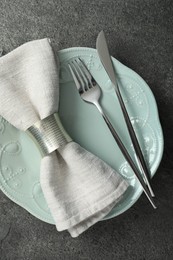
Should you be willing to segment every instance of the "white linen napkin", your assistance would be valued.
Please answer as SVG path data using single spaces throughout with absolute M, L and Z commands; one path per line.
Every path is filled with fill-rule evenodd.
M 40 177 L 41 186 L 46 200 L 56 224 L 57 231 L 68 230 L 74 238 L 107 215 L 120 199 L 127 188 L 128 184 L 123 178 L 104 162 L 83 148 L 78 144 L 72 141 L 61 147 L 59 149 L 44 157 L 41 162 Z M 38 121 L 58 111 L 59 95 L 59 86 L 58 63 L 48 39 L 43 39 L 26 43 L 16 49 L 8 54 L 0 58 L 0 95 L 1 99 L 0 106 L 0 115 L 17 128 L 24 131 Z

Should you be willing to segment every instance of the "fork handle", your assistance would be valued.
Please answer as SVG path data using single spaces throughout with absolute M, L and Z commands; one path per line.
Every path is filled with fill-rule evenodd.
M 137 168 L 127 150 L 121 140 L 118 134 L 112 125 L 110 121 L 103 111 L 99 103 L 98 102 L 94 102 L 94 104 L 97 108 L 101 114 L 111 133 L 118 145 L 122 153 L 129 164 L 133 170 L 144 191 L 147 197 L 154 209 L 156 209 L 157 208 L 151 195 L 148 188 L 145 183 L 140 173 L 139 173 Z
M 131 122 L 126 108 L 118 85 L 117 83 L 117 87 L 115 91 L 116 93 L 121 107 L 124 117 L 127 127 L 132 143 L 137 157 L 137 160 L 145 178 L 146 184 L 147 184 L 149 189 L 152 196 L 153 197 L 155 196 L 150 183 L 150 174 L 144 158 L 142 152 L 137 138 Z

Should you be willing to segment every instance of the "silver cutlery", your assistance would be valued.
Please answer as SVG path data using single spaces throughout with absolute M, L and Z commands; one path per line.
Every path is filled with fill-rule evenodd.
M 101 89 L 100 87 L 93 77 L 89 71 L 86 66 L 80 58 L 76 58 L 68 64 L 73 78 L 76 86 L 81 97 L 85 102 L 91 103 L 95 105 L 101 114 L 107 125 L 113 136 L 119 147 L 125 158 L 133 170 L 143 188 L 144 191 L 146 195 L 153 207 L 153 208 L 157 208 L 150 193 L 143 179 L 136 166 L 120 138 L 110 121 L 103 111 L 102 107 L 100 106 L 99 101 L 101 94 Z
M 151 186 L 150 181 L 151 175 L 147 166 L 144 158 L 137 138 L 131 122 L 126 108 L 120 91 L 120 88 L 116 79 L 116 77 L 111 58 L 109 52 L 105 36 L 103 31 L 101 31 L 97 37 L 96 46 L 98 53 L 100 59 L 112 83 L 115 89 L 116 94 L 118 98 L 123 114 L 127 127 L 130 136 L 136 155 L 136 157 L 140 167 L 140 169 L 142 172 L 146 183 L 150 191 L 152 197 L 153 196 L 154 198 L 154 193 Z

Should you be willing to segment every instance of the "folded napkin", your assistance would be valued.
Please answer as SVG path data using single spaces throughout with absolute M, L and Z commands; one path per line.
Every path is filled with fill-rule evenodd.
M 46 200 L 56 224 L 57 231 L 68 230 L 74 238 L 107 215 L 120 199 L 128 187 L 128 183 L 110 167 L 104 162 L 83 148 L 75 142 L 71 141 L 43 158 L 41 162 L 40 177 L 41 186 Z M 43 119 L 58 111 L 59 97 L 59 86 L 58 63 L 48 39 L 43 39 L 26 43 L 8 54 L 0 58 L 0 95 L 1 99 L 0 106 L 0 115 L 3 117 L 18 129 L 25 131 L 38 121 Z

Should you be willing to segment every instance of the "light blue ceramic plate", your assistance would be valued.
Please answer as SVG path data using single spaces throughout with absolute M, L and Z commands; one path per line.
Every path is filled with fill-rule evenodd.
M 101 104 L 135 161 L 134 152 L 129 138 L 124 120 L 114 91 L 110 81 L 100 62 L 95 49 L 85 48 L 71 48 L 60 51 L 58 54 L 60 61 L 60 106 L 59 113 L 65 128 L 72 138 L 82 146 L 96 155 L 105 161 L 128 180 L 130 186 L 122 199 L 106 218 L 111 218 L 119 215 L 131 207 L 138 199 L 142 193 L 142 189 L 120 151 L 98 111 L 95 107 L 82 101 L 78 94 L 75 86 L 73 82 L 67 65 L 68 61 L 77 56 L 82 58 L 102 88 Z M 5 194 L 12 200 L 27 210 L 36 217 L 46 222 L 54 224 L 53 220 L 43 195 L 39 180 L 39 170 L 41 157 L 35 145 L 26 134 L 16 129 L 2 118 L 0 118 L 0 187 Z M 144 154 L 153 176 L 157 169 L 161 160 L 163 149 L 163 137 L 158 115 L 156 103 L 152 93 L 149 87 L 141 77 L 133 71 L 125 66 L 115 59 L 113 59 L 123 97 L 127 107 L 130 117 L 139 139 Z

